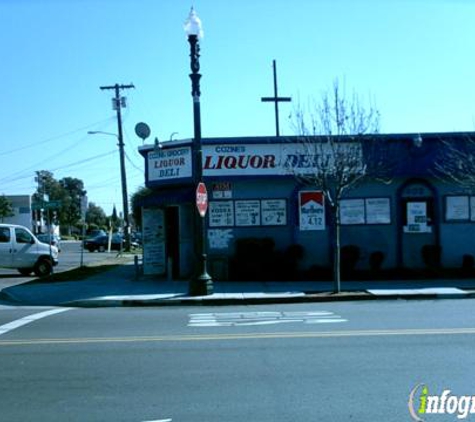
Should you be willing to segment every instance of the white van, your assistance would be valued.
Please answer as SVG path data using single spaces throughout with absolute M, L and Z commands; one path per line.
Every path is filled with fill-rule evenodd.
M 41 242 L 24 226 L 5 224 L 0 224 L 0 267 L 17 269 L 23 275 L 28 275 L 33 272 L 39 277 L 47 276 L 52 272 L 53 266 L 58 265 L 58 250 L 55 246 L 51 246 Z

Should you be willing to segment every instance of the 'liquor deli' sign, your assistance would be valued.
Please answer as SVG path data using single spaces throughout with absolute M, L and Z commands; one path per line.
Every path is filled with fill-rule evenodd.
M 203 175 L 208 176 L 275 176 L 312 174 L 320 163 L 333 163 L 332 157 L 336 154 L 328 144 L 318 144 L 315 148 L 311 145 L 284 143 L 280 144 L 237 144 L 203 145 L 202 156 Z M 170 181 L 192 177 L 192 146 L 184 146 L 175 148 L 165 148 L 148 153 L 148 181 Z M 356 142 L 339 145 L 337 153 L 341 153 L 341 148 L 348 148 L 347 152 L 353 157 L 362 157 L 361 146 Z
M 148 181 L 167 181 L 175 179 L 188 178 L 192 176 L 192 160 L 191 147 L 183 147 L 157 150 L 148 153 Z
M 249 144 L 207 145 L 203 146 L 203 174 L 207 176 L 260 176 L 297 174 L 301 175 L 310 174 L 317 168 L 321 162 L 332 162 L 332 152 L 329 146 L 321 144 L 314 148 L 310 145 L 294 144 L 284 143 L 286 144 L 261 144 L 255 145 Z M 351 153 L 357 154 L 356 156 L 361 157 L 361 149 L 359 144 L 345 144 L 344 148 L 355 149 Z

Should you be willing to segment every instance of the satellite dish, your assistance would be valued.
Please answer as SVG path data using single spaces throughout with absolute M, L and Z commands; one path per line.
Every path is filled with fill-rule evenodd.
M 135 127 L 135 131 L 136 135 L 142 139 L 143 141 L 150 136 L 151 131 L 149 127 L 146 123 L 140 122 Z

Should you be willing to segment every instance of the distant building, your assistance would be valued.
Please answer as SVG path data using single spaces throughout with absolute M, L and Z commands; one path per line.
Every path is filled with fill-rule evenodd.
M 305 166 L 312 161 L 299 148 L 298 137 L 259 137 L 255 138 L 229 138 L 203 139 L 203 178 L 208 190 L 209 205 L 205 221 L 210 274 L 216 279 L 237 278 L 236 274 L 245 267 L 256 279 L 278 273 L 279 265 L 289 260 L 289 250 L 297 254 L 298 278 L 332 266 L 332 237 L 330 233 L 328 208 L 318 186 L 306 186 L 287 170 L 288 166 Z M 378 255 L 383 269 L 399 268 L 420 269 L 435 261 L 443 267 L 459 268 L 466 256 L 475 257 L 475 192 L 442 180 L 434 174 L 435 160 L 448 144 L 461 145 L 468 135 L 460 133 L 423 134 L 415 140 L 415 135 L 376 135 L 378 142 L 396 144 L 396 158 L 400 163 L 389 184 L 369 181 L 350 191 L 341 203 L 342 245 L 356 247 L 358 251 L 356 269 L 368 270 Z M 195 249 L 194 220 L 196 216 L 193 151 L 191 140 L 165 142 L 161 147 L 146 144 L 138 149 L 145 159 L 145 183 L 154 193 L 143 200 L 143 233 L 145 270 L 151 273 L 168 275 L 177 278 L 191 277 L 195 267 Z M 268 257 L 271 249 L 274 258 Z
M 11 224 L 15 224 L 22 225 L 32 230 L 32 217 L 31 196 L 27 195 L 5 195 L 6 198 L 11 202 L 14 214 L 14 216 L 4 218 L 4 223 Z

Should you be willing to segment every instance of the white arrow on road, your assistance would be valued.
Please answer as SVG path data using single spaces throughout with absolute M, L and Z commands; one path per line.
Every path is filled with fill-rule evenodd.
M 242 326 L 265 325 L 288 323 L 302 323 L 309 324 L 336 323 L 347 322 L 347 320 L 331 312 L 321 311 L 315 312 L 253 312 L 231 313 L 206 313 L 190 314 L 188 327 L 219 327 Z

